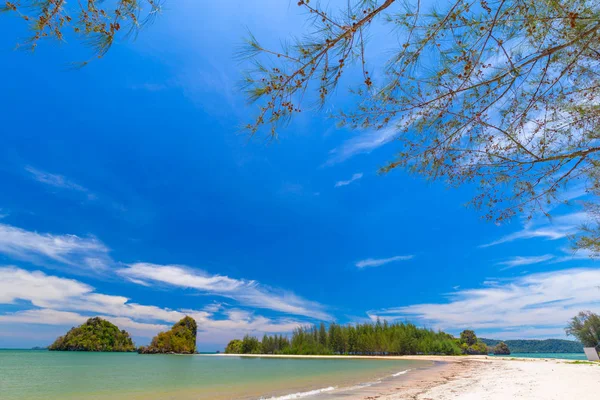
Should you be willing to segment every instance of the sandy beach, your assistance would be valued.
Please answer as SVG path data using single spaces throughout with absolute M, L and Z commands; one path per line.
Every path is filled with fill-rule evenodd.
M 529 399 L 533 400 L 597 399 L 600 394 L 600 364 L 577 364 L 570 361 L 547 359 L 510 359 L 470 357 L 446 364 L 443 368 L 435 369 L 414 380 L 409 380 L 403 385 L 392 388 L 388 387 L 371 397 L 383 400 L 452 400 L 456 399 L 471 400 Z
M 600 395 L 600 363 L 592 364 L 565 360 L 475 356 L 404 356 L 400 357 L 379 357 L 387 359 L 404 359 L 433 361 L 433 367 L 408 372 L 394 379 L 385 380 L 376 385 L 348 391 L 325 393 L 314 398 L 320 399 L 334 399 L 339 398 L 373 400 L 485 400 L 530 399 L 534 400 L 597 399 Z M 311 358 L 316 356 L 294 356 L 300 358 Z

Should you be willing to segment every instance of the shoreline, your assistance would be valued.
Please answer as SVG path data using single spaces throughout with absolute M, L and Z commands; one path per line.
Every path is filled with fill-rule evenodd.
M 380 355 L 374 356 L 352 355 L 295 355 L 273 354 L 236 354 L 214 353 L 208 354 L 194 354 L 194 356 L 209 357 L 227 357 L 260 358 L 287 358 L 310 359 L 354 359 L 377 360 L 404 360 L 444 362 L 452 363 L 470 360 L 475 361 L 488 362 L 513 360 L 518 361 L 552 361 L 563 362 L 580 361 L 574 360 L 554 358 L 515 357 L 509 356 L 469 355 L 452 356 L 440 355 L 416 355 L 386 356 Z
M 412 360 L 431 361 L 432 365 L 418 368 L 395 377 L 387 377 L 373 384 L 351 388 L 342 388 L 306 396 L 307 399 L 330 400 L 338 399 L 397 400 L 493 400 L 515 399 L 538 400 L 561 400 L 575 397 L 580 400 L 597 399 L 600 392 L 600 363 L 591 363 L 562 359 L 489 356 L 343 356 L 259 355 L 211 354 L 201 356 L 214 357 L 237 357 L 323 359 L 367 359 L 390 360 Z M 296 393 L 280 397 L 284 399 L 298 398 Z
M 287 358 L 310 359 L 355 359 L 378 360 L 405 360 L 449 362 L 453 362 L 472 357 L 489 357 L 487 356 L 448 356 L 426 355 L 414 355 L 392 356 L 384 356 L 380 355 L 376 356 L 348 355 L 294 355 L 272 354 L 236 354 L 216 353 L 214 354 L 195 354 L 195 356 L 208 357 L 241 357 L 264 358 Z

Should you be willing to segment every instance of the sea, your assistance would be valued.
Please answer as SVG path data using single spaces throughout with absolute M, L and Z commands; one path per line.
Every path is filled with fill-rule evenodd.
M 0 396 L 1 400 L 70 399 L 88 400 L 125 399 L 163 400 L 168 399 L 187 400 L 218 399 L 267 399 L 271 400 L 335 398 L 338 392 L 341 399 L 353 391 L 394 379 L 400 379 L 410 371 L 414 374 L 433 365 L 430 361 L 363 359 L 320 359 L 227 357 L 194 355 L 141 355 L 130 353 L 53 352 L 42 350 L 0 350 Z

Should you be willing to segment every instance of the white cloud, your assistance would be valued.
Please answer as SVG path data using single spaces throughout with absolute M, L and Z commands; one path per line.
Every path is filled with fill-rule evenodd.
M 12 304 L 18 299 L 26 300 L 36 304 L 41 301 L 64 301 L 69 298 L 76 297 L 89 293 L 93 290 L 90 286 L 74 280 L 49 276 L 39 271 L 31 272 L 14 267 L 2 267 L 0 270 L 0 303 L 5 304 Z
M 98 271 L 106 269 L 112 262 L 108 255 L 109 249 L 101 242 L 93 237 L 83 238 L 73 235 L 64 235 L 42 234 L 26 230 L 5 224 L 0 224 L 0 252 L 20 260 L 32 262 L 38 264 L 46 264 L 49 260 L 75 267 L 85 267 L 92 270 Z
M 19 323 L 49 325 L 68 326 L 82 325 L 90 316 L 86 316 L 75 312 L 59 311 L 51 309 L 31 309 L 0 315 L 0 323 Z M 121 329 L 125 329 L 135 335 L 150 337 L 161 331 L 169 329 L 169 325 L 136 322 L 129 318 L 109 316 L 100 314 L 98 316 L 115 324 Z
M 511 268 L 515 267 L 540 263 L 551 260 L 555 257 L 549 253 L 545 255 L 537 256 L 516 256 L 504 261 L 497 263 L 507 268 Z
M 128 279 L 133 279 L 143 284 L 156 283 L 166 284 L 178 287 L 197 290 L 201 292 L 227 297 L 235 300 L 246 306 L 268 309 L 294 315 L 298 315 L 323 320 L 333 320 L 332 316 L 326 313 L 322 305 L 302 298 L 292 293 L 268 287 L 251 280 L 236 279 L 225 276 L 208 274 L 203 271 L 179 265 L 159 265 L 147 263 L 135 263 L 117 271 L 118 274 Z
M 376 267 L 393 262 L 400 261 L 404 261 L 409 260 L 414 258 L 414 255 L 403 255 L 401 256 L 396 256 L 388 258 L 378 259 L 369 258 L 364 260 L 358 261 L 355 265 L 359 268 L 372 267 Z
M 478 247 L 482 248 L 489 247 L 518 240 L 536 238 L 544 238 L 548 240 L 556 240 L 564 238 L 577 233 L 581 225 L 589 220 L 589 215 L 583 211 L 577 213 L 567 214 L 550 219 L 546 218 L 540 218 L 532 222 L 525 225 L 521 230 L 503 237 L 499 239 Z
M 352 177 L 348 180 L 344 180 L 336 182 L 335 187 L 339 187 L 346 186 L 362 178 L 363 177 L 363 173 L 356 173 L 352 175 Z
M 29 309 L 31 310 L 26 310 L 0 315 L 0 322 L 39 324 L 44 325 L 79 325 L 85 322 L 87 318 L 77 313 L 47 309 Z
M 223 343 L 236 336 L 242 336 L 247 333 L 255 334 L 288 332 L 304 322 L 288 318 L 272 319 L 256 315 L 252 312 L 240 310 L 224 310 L 225 318 L 216 319 L 214 314 L 217 310 L 214 306 L 203 310 L 184 309 L 173 310 L 150 305 L 133 304 L 127 297 L 97 293 L 93 287 L 74 280 L 47 275 L 39 271 L 29 271 L 13 267 L 0 267 L 0 304 L 18 304 L 17 301 L 25 301 L 38 308 L 21 310 L 14 312 L 0 314 L 0 323 L 16 323 L 71 326 L 83 323 L 88 317 L 99 316 L 108 320 L 136 335 L 149 338 L 162 330 L 168 329 L 170 325 L 187 315 L 192 316 L 199 324 L 199 337 L 217 343 Z
M 520 332 L 537 332 L 538 337 L 547 337 L 547 332 L 553 332 L 558 336 L 564 336 L 564 327 L 572 316 L 583 310 L 589 310 L 600 312 L 600 269 L 568 269 L 553 272 L 533 274 L 511 280 L 493 282 L 479 289 L 465 289 L 452 294 L 447 303 L 419 304 L 373 311 L 369 315 L 391 320 L 398 319 L 416 320 L 429 326 L 447 330 L 459 330 L 470 328 L 486 332 L 486 336 L 494 336 L 504 338 L 503 333 L 518 332 L 513 337 L 518 337 Z
M 346 141 L 340 146 L 330 151 L 330 156 L 327 162 L 329 165 L 342 162 L 358 154 L 365 153 L 369 153 L 374 150 L 393 140 L 396 136 L 398 132 L 398 128 L 394 125 L 390 125 L 389 127 L 360 134 Z
M 589 260 L 593 259 L 594 255 L 592 251 L 585 249 L 578 249 L 572 248 L 564 247 L 560 249 L 564 254 L 561 256 L 554 259 L 552 263 L 557 263 L 575 260 Z
M 35 168 L 30 166 L 26 166 L 25 169 L 28 173 L 30 173 L 33 179 L 41 183 L 57 188 L 76 191 L 84 193 L 88 196 L 88 199 L 92 200 L 96 198 L 94 194 L 86 188 L 76 183 L 71 181 L 64 176 L 56 174 L 49 173 Z

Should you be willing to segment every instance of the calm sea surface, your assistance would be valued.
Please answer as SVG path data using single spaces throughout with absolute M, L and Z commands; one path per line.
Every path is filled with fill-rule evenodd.
M 404 371 L 427 367 L 433 364 L 425 361 L 390 360 L 260 358 L 160 355 L 140 355 L 133 353 L 100 353 L 58 352 L 23 350 L 0 350 L 0 399 L 5 400 L 66 399 L 96 400 L 115 399 L 176 399 L 180 400 L 217 399 L 252 399 L 287 398 L 312 397 L 306 392 L 332 394 L 336 391 L 376 383 L 383 379 L 397 379 Z

